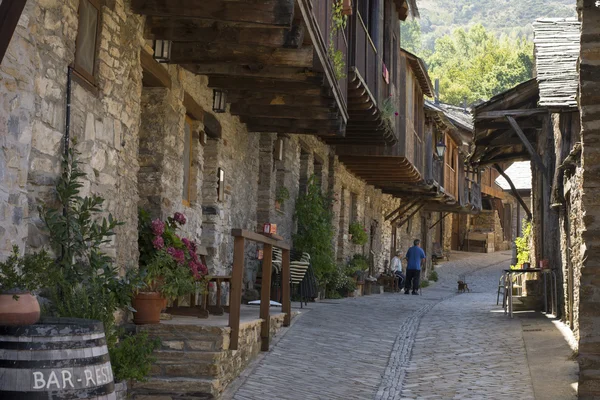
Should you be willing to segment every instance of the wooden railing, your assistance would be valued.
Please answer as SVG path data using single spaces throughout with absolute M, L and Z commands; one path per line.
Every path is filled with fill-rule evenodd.
M 244 273 L 245 245 L 246 240 L 264 244 L 263 251 L 264 257 L 262 265 L 262 275 L 263 279 L 261 291 L 260 317 L 262 321 L 261 332 L 261 348 L 264 352 L 269 350 L 270 330 L 270 294 L 272 270 L 272 254 L 273 246 L 282 249 L 282 311 L 285 315 L 283 325 L 289 327 L 291 320 L 290 284 L 290 246 L 285 242 L 273 239 L 254 232 L 240 229 L 233 229 L 231 233 L 234 238 L 234 248 L 233 265 L 231 281 L 229 325 L 231 329 L 230 350 L 238 350 L 242 290 Z
M 378 102 L 379 90 L 379 79 L 381 72 L 378 66 L 378 59 L 377 50 L 369 34 L 366 26 L 358 11 L 352 17 L 351 30 L 351 34 L 353 38 L 350 59 L 350 65 L 355 67 L 358 72 L 365 82 L 376 103 Z

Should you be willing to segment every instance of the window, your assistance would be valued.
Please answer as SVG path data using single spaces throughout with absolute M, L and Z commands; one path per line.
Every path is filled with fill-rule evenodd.
M 183 204 L 189 207 L 191 203 L 192 191 L 192 182 L 191 175 L 193 156 L 193 150 L 191 121 L 187 116 L 184 131 L 184 141 L 183 164 L 183 176 L 182 199 Z
M 220 168 L 218 168 L 217 175 L 218 182 L 217 183 L 217 199 L 219 202 L 223 202 L 225 198 L 225 194 L 224 175 L 224 170 Z
M 95 83 L 95 73 L 98 36 L 100 21 L 100 4 L 99 0 L 81 0 L 79 8 L 79 24 L 76 42 L 76 46 L 74 66 L 74 70 L 85 79 L 91 83 Z

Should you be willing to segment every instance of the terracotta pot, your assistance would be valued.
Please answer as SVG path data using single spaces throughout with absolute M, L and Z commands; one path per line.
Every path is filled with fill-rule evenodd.
M 21 325 L 32 325 L 39 321 L 40 317 L 40 307 L 36 297 L 27 291 L 23 293 L 7 294 L 0 294 L 0 321 L 2 325 L 20 326 Z M 18 295 L 18 301 L 13 298 L 14 294 Z
M 139 292 L 132 301 L 132 306 L 136 311 L 134 314 L 134 323 L 139 325 L 146 324 L 156 324 L 160 323 L 160 315 L 162 310 L 166 304 L 166 301 L 159 292 Z

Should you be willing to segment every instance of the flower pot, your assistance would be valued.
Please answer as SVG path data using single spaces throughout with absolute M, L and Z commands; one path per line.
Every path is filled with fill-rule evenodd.
M 36 297 L 27 291 L 23 293 L 14 293 L 0 294 L 0 321 L 2 321 L 2 325 L 16 326 L 23 325 L 32 325 L 39 321 L 40 317 L 40 307 Z M 14 294 L 18 295 L 18 301 L 13 298 Z
M 158 324 L 160 321 L 160 316 L 161 312 L 166 305 L 166 301 L 159 292 L 139 292 L 132 301 L 132 306 L 136 311 L 134 314 L 134 323 L 139 325 L 148 324 Z

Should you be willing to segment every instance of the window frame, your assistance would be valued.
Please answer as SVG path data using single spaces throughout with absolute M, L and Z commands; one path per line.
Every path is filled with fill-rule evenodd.
M 184 178 L 182 184 L 185 186 L 185 177 L 186 167 L 188 170 L 188 178 L 187 187 L 182 188 L 182 204 L 187 207 L 191 207 L 192 180 L 192 176 L 193 158 L 194 151 L 193 144 L 194 146 L 193 133 L 193 121 L 190 117 L 186 115 L 185 119 L 184 134 L 184 153 L 186 150 L 186 145 L 190 144 L 189 145 L 189 161 L 187 167 L 184 163 Z M 189 139 L 188 143 L 185 142 L 185 126 L 189 127 Z M 183 193 L 187 193 L 187 199 L 183 197 Z
M 94 88 L 96 87 L 96 77 L 98 66 L 98 55 L 99 43 L 101 38 L 102 12 L 103 1 L 101 0 L 79 0 L 79 4 L 77 16 L 78 20 L 78 26 L 77 35 L 75 43 L 75 50 L 72 65 L 74 72 Z M 81 22 L 80 20 L 81 4 L 86 1 L 98 11 L 97 25 L 95 34 L 96 38 L 94 46 L 93 71 L 91 75 L 81 65 L 77 63 L 77 53 L 80 42 Z

